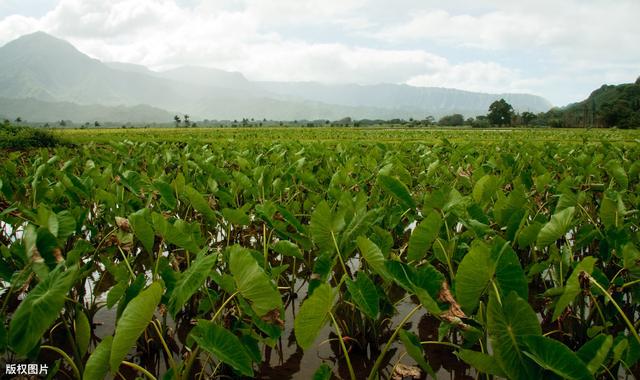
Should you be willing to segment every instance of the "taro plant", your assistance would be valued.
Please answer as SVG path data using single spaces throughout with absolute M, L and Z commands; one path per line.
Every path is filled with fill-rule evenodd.
M 234 129 L 185 131 L 178 138 L 168 131 L 151 130 L 142 135 L 100 132 L 92 143 L 5 153 L 0 161 L 0 308 L 0 350 L 6 363 L 47 363 L 51 378 L 181 379 L 302 376 L 380 379 L 458 370 L 484 378 L 612 378 L 638 374 L 640 350 L 638 293 L 640 289 L 639 197 L 640 152 L 633 131 L 609 131 L 595 137 L 575 131 L 517 131 L 498 134 L 480 131 L 409 130 L 273 129 L 262 132 Z

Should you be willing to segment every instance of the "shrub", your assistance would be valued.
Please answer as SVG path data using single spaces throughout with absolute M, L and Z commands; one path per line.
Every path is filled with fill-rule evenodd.
M 6 123 L 0 127 L 0 149 L 22 149 L 44 147 L 53 147 L 64 144 L 62 140 L 48 131 L 24 126 L 17 126 Z

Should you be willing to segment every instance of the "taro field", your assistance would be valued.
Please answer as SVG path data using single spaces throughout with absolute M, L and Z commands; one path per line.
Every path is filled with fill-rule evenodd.
M 418 379 L 633 379 L 640 371 L 640 132 L 611 130 L 471 130 L 308 128 L 285 128 L 84 130 L 55 132 L 76 145 L 42 149 L 1 151 L 0 166 L 0 368 L 5 379 L 14 377 L 7 371 L 45 364 L 48 373 L 30 378 L 75 379 Z

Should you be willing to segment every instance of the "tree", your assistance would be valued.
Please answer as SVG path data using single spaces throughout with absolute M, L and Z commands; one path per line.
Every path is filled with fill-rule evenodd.
M 435 123 L 436 122 L 434 117 L 430 115 L 426 117 L 425 117 L 424 121 L 425 125 L 429 126 L 430 125 L 434 125 Z
M 180 116 L 176 115 L 174 117 L 174 121 L 176 125 L 176 127 L 179 127 L 181 122 L 181 120 Z
M 500 126 L 507 125 L 511 124 L 514 113 L 513 107 L 503 99 L 492 102 L 489 108 L 489 112 L 487 116 L 491 124 Z
M 183 116 L 185 127 L 189 127 L 190 125 L 190 118 L 189 120 L 190 116 L 187 114 L 186 114 Z
M 490 127 L 490 125 L 488 121 L 487 116 L 483 115 L 477 115 L 475 119 L 472 126 L 475 128 L 486 128 Z
M 536 119 L 537 116 L 534 113 L 526 111 L 521 114 L 521 119 L 523 124 L 525 125 L 529 125 L 532 121 Z
M 15 120 L 16 123 L 21 123 L 22 121 L 21 117 L 17 117 Z
M 460 126 L 464 124 L 464 116 L 461 114 L 451 114 L 453 115 L 448 115 L 441 118 L 438 122 L 439 125 L 444 126 Z

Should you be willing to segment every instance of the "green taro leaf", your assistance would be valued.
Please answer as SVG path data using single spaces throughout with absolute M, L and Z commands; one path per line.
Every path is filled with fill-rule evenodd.
M 479 203 L 483 203 L 489 200 L 496 192 L 498 188 L 498 183 L 496 177 L 489 175 L 485 175 L 479 179 L 474 186 L 472 194 L 475 201 Z
M 222 211 L 223 217 L 233 225 L 249 225 L 251 221 L 250 220 L 249 216 L 245 214 L 245 213 L 242 209 L 238 209 L 224 208 Z
M 82 310 L 78 310 L 76 314 L 76 318 L 74 322 L 75 340 L 79 351 L 81 356 L 85 355 L 88 349 L 90 343 L 91 333 L 91 327 L 88 319 L 86 315 Z
M 325 325 L 329 318 L 329 315 L 333 306 L 335 298 L 335 291 L 328 284 L 322 283 L 316 288 L 309 298 L 303 302 L 297 315 L 294 322 L 294 331 L 297 342 L 304 349 L 309 348 L 314 342 L 319 332 Z
M 434 315 L 438 315 L 442 312 L 434 298 L 441 288 L 444 277 L 433 266 L 422 267 L 417 270 L 413 267 L 407 264 L 397 261 L 385 261 L 385 267 L 389 277 L 406 290 L 412 293 L 417 297 L 424 308 Z
M 109 310 L 121 299 L 128 287 L 128 282 L 123 280 L 119 282 L 112 287 L 107 294 L 107 300 L 106 305 Z
M 524 247 L 530 246 L 535 243 L 538 235 L 543 226 L 540 222 L 535 221 L 527 226 L 521 229 L 517 239 L 518 245 L 522 248 L 526 248 Z
M 415 276 L 415 271 L 414 267 L 396 260 L 389 260 L 384 262 L 386 272 L 388 273 L 390 278 L 394 281 L 400 286 L 409 292 L 414 291 L 415 285 L 412 280 Z
M 9 344 L 18 355 L 25 356 L 35 347 L 36 347 L 47 330 L 57 318 L 64 305 L 65 297 L 73 284 L 77 270 L 75 266 L 63 272 L 63 267 L 59 265 L 52 271 L 31 291 L 27 295 L 17 308 L 11 319 L 9 327 Z
M 234 246 L 230 248 L 229 259 L 229 266 L 238 290 L 243 297 L 250 301 L 252 307 L 256 314 L 261 317 L 274 310 L 280 310 L 282 307 L 282 302 L 280 294 L 272 283 L 269 277 L 258 264 L 249 250 L 238 246 Z
M 576 352 L 577 356 L 586 364 L 590 373 L 594 374 L 599 372 L 607 357 L 613 344 L 613 337 L 609 335 L 598 335 L 587 342 Z
M 76 221 L 72 214 L 68 211 L 62 211 L 56 215 L 58 224 L 58 230 L 56 236 L 60 239 L 65 239 L 72 235 L 76 230 Z
M 374 283 L 371 280 L 364 272 L 358 272 L 355 282 L 347 278 L 346 283 L 347 287 L 352 298 L 361 311 L 374 320 L 379 312 L 379 295 Z
M 621 335 L 619 335 L 614 339 L 614 344 L 612 348 L 612 361 L 614 364 L 619 362 L 622 358 L 624 353 L 628 350 L 629 346 L 628 339 Z
M 403 182 L 396 178 L 388 175 L 382 174 L 378 174 L 378 182 L 385 191 L 389 193 L 400 202 L 405 209 L 415 209 L 416 205 L 414 200 L 411 195 L 408 188 Z
M 436 300 L 439 296 L 445 279 L 443 274 L 430 264 L 427 264 L 415 270 L 412 274 L 411 282 L 413 283 L 413 291 L 423 306 L 430 312 L 435 315 L 439 315 L 441 312 L 440 308 Z
M 569 207 L 552 215 L 551 220 L 542 227 L 538 234 L 537 241 L 537 245 L 540 247 L 544 247 L 552 244 L 566 234 L 571 226 L 574 213 L 575 213 L 575 207 Z
M 386 269 L 385 264 L 385 258 L 378 246 L 366 237 L 361 236 L 357 238 L 357 244 L 364 259 L 374 272 L 386 279 L 390 279 L 390 276 Z
M 420 339 L 413 333 L 403 329 L 399 330 L 399 337 L 403 344 L 406 351 L 416 362 L 419 366 L 433 378 L 435 379 L 436 375 L 431 367 L 425 359 L 424 354 L 422 347 L 420 343 Z
M 619 161 L 615 160 L 611 160 L 606 164 L 605 168 L 607 173 L 610 177 L 614 178 L 615 182 L 620 185 L 621 189 L 622 188 L 627 190 L 629 181 L 627 174 L 622 166 Z
M 54 235 L 46 228 L 41 227 L 37 231 L 37 237 L 36 244 L 38 252 L 48 265 L 52 268 L 56 265 L 57 261 L 54 252 L 59 246 L 58 242 Z
M 189 186 L 185 186 L 185 194 L 193 207 L 193 208 L 204 216 L 209 223 L 215 224 L 217 221 L 216 215 L 209 205 L 209 203 L 204 199 L 203 195 L 193 188 Z
M 459 264 L 455 279 L 456 289 L 456 298 L 466 313 L 472 313 L 477 307 L 481 296 L 484 292 L 494 275 L 495 269 L 495 264 L 492 258 L 489 248 L 483 243 L 475 243 Z
M 200 241 L 200 226 L 197 222 L 189 223 L 181 219 L 177 220 L 172 224 L 162 215 L 158 213 L 152 213 L 152 218 L 154 230 L 168 242 L 195 253 L 199 252 L 201 250 L 199 247 Z
M 413 231 L 410 238 L 409 243 L 407 258 L 410 261 L 419 260 L 423 258 L 437 237 L 442 225 L 442 219 L 439 213 L 432 211 L 428 215 L 423 221 L 419 223 Z
M 496 282 L 502 294 L 506 295 L 513 291 L 517 293 L 520 298 L 528 299 L 528 282 L 520 263 L 518 256 L 508 243 L 500 239 L 496 239 L 494 245 L 492 254 L 498 254 L 496 266 L 495 275 Z
M 169 311 L 174 318 L 177 314 L 193 295 L 203 284 L 217 261 L 217 254 L 205 255 L 202 251 L 195 260 L 191 264 L 189 268 L 181 274 L 175 285 L 170 297 L 167 305 Z
M 122 314 L 129 302 L 137 296 L 145 287 L 147 279 L 144 274 L 139 274 L 129 285 L 129 280 L 123 282 L 127 285 L 122 298 L 120 298 L 116 311 L 117 320 Z M 119 285 L 118 283 L 114 288 Z
M 83 375 L 83 380 L 95 380 L 104 379 L 109 371 L 109 359 L 113 340 L 113 336 L 106 336 L 98 345 L 90 356 L 86 363 Z
M 335 251 L 335 242 L 337 242 L 339 232 L 345 227 L 345 219 L 340 215 L 333 215 L 329 206 L 325 201 L 321 201 L 316 207 L 311 216 L 310 227 L 311 236 L 321 250 L 333 252 Z
M 177 201 L 174 194 L 174 191 L 171 185 L 163 181 L 159 180 L 155 180 L 153 183 L 154 188 L 160 193 L 161 197 L 161 201 L 170 209 L 174 209 L 177 205 Z
M 524 336 L 522 339 L 526 347 L 525 354 L 535 361 L 538 365 L 547 370 L 551 371 L 565 379 L 576 380 L 583 380 L 594 379 L 593 376 L 579 357 L 566 346 L 560 342 L 543 336 Z
M 541 335 L 541 328 L 535 313 L 529 304 L 512 291 L 507 297 L 502 299 L 502 305 L 493 293 L 489 300 L 487 311 L 487 329 L 492 345 L 495 357 L 507 377 L 511 379 L 533 379 L 538 378 L 538 372 L 533 362 L 522 351 L 521 337 L 527 335 Z
M 624 267 L 626 269 L 633 275 L 637 277 L 640 276 L 640 251 L 631 241 L 623 246 L 622 252 Z
M 155 234 L 151 224 L 146 220 L 149 215 L 149 209 L 145 208 L 131 214 L 128 219 L 131 224 L 133 228 L 134 235 L 142 242 L 143 246 L 148 253 L 153 253 L 154 242 L 155 238 Z
M 123 312 L 117 324 L 110 354 L 109 361 L 111 372 L 116 373 L 122 361 L 134 345 L 138 338 L 144 331 L 150 322 L 162 296 L 163 289 L 159 282 L 154 282 L 129 302 Z
M 231 366 L 245 376 L 253 377 L 254 373 L 252 367 L 252 359 L 250 354 L 238 337 L 228 330 L 210 321 L 200 320 L 191 333 L 194 339 L 202 349 L 211 353 L 217 358 L 223 362 Z
M 300 249 L 296 244 L 290 241 L 286 240 L 281 240 L 276 243 L 272 245 L 272 249 L 276 252 L 284 256 L 288 256 L 297 258 L 303 260 L 304 258 Z
M 506 376 L 502 369 L 495 358 L 484 353 L 470 350 L 466 349 L 460 349 L 457 354 L 459 358 L 480 372 L 488 374 L 505 378 Z
M 329 380 L 332 378 L 333 372 L 332 374 L 332 369 L 327 364 L 323 363 L 315 372 L 312 379 L 315 380 Z
M 576 267 L 573 271 L 571 275 L 567 280 L 564 291 L 556 304 L 553 315 L 553 320 L 557 319 L 571 302 L 580 294 L 582 290 L 580 286 L 579 277 L 582 272 L 590 274 L 592 273 L 596 260 L 594 257 L 588 256 L 583 259 Z
M 606 192 L 604 197 L 602 198 L 599 210 L 599 217 L 606 229 L 613 229 L 620 228 L 623 224 L 626 211 L 621 195 L 614 192 Z
M 296 217 L 296 216 L 284 207 L 279 205 L 278 204 L 277 209 L 283 217 L 285 220 L 287 222 L 292 226 L 299 232 L 301 232 L 305 231 L 305 228 Z

